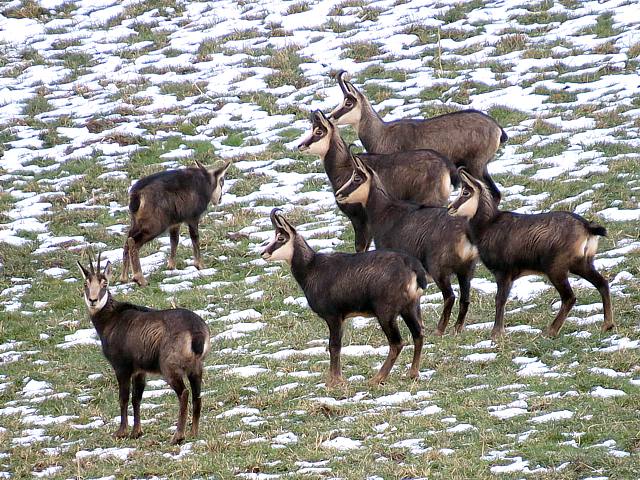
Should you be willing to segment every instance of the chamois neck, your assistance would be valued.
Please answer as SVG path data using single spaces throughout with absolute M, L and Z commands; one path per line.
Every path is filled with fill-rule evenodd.
M 309 273 L 309 267 L 316 255 L 316 253 L 309 245 L 301 235 L 296 235 L 294 242 L 293 256 L 291 260 L 291 270 L 294 277 L 299 284 L 303 289 L 305 288 L 307 276 Z
M 482 188 L 475 215 L 469 219 L 469 224 L 472 230 L 477 234 L 481 234 L 486 228 L 492 224 L 499 212 L 498 208 L 488 190 L 484 188 Z
M 372 225 L 380 224 L 379 219 L 385 216 L 392 210 L 396 209 L 395 201 L 387 192 L 382 184 L 375 177 L 371 179 L 371 183 L 366 207 L 367 215 L 371 221 Z
M 336 128 L 332 134 L 329 149 L 323 160 L 325 170 L 335 192 L 344 185 L 351 175 L 352 169 L 350 162 L 348 146 L 342 138 Z
M 97 332 L 99 337 L 102 338 L 105 329 L 111 322 L 111 313 L 118 302 L 114 299 L 109 291 L 107 291 L 107 300 L 104 306 L 97 312 L 93 314 L 90 313 L 90 318 L 93 325 Z
M 363 97 L 362 104 L 361 115 L 359 125 L 356 125 L 355 128 L 360 139 L 367 152 L 374 153 L 381 153 L 376 150 L 376 146 L 379 141 L 384 135 L 385 123 L 374 109 L 368 100 Z

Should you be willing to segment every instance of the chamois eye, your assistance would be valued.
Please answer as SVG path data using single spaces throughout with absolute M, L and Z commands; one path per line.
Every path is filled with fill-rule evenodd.
M 353 101 L 350 99 L 346 99 L 344 103 L 346 107 L 352 107 L 353 105 Z
M 277 241 L 280 242 L 285 242 L 285 237 L 282 235 L 280 235 L 277 237 Z
M 359 175 L 355 175 L 354 178 L 354 182 L 359 183 L 363 182 L 362 181 L 362 177 Z
M 462 191 L 462 195 L 464 196 L 468 196 L 472 193 L 467 189 L 463 189 Z
M 314 134 L 318 136 L 322 136 L 323 134 L 323 130 L 319 128 L 316 128 L 314 132 Z

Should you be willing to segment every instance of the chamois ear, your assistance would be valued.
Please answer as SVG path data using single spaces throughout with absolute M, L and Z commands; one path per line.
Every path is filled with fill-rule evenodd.
M 280 222 L 281 222 L 282 227 L 281 228 L 286 231 L 289 235 L 293 235 L 297 232 L 296 231 L 295 229 L 281 213 L 277 213 L 277 217 L 278 217 Z
M 226 172 L 232 163 L 231 159 L 230 161 L 229 159 L 222 167 L 217 170 L 217 175 L 220 176 L 226 175 L 225 174 Z
M 85 280 L 87 280 L 90 275 L 90 272 L 78 261 L 77 260 L 77 264 L 80 269 L 82 275 Z
M 104 269 L 103 274 L 107 281 L 108 282 L 110 282 L 112 277 L 113 272 L 112 269 L 112 265 L 110 261 L 107 261 L 107 263 Z
M 207 169 L 199 160 L 195 159 L 195 163 L 197 167 L 205 171 L 207 171 Z

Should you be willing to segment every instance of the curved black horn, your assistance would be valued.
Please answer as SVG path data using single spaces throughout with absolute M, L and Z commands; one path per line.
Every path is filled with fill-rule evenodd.
M 95 275 L 96 272 L 94 268 L 93 260 L 91 252 L 91 250 L 87 250 L 87 255 L 89 262 L 90 271 L 92 275 Z
M 345 84 L 344 76 L 348 73 L 344 70 L 339 70 L 335 75 L 337 81 L 343 93 L 343 94 L 347 94 L 348 92 L 347 88 Z
M 270 213 L 270 219 L 274 227 L 281 226 L 280 220 L 278 217 L 278 213 L 282 212 L 284 211 L 280 208 L 273 208 L 271 212 Z
M 99 274 L 100 272 L 100 268 L 101 252 L 99 252 L 98 254 L 97 261 L 96 270 Z

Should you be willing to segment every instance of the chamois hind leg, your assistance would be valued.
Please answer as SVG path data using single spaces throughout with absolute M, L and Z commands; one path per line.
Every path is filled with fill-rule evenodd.
M 185 437 L 185 428 L 188 410 L 188 401 L 189 393 L 184 383 L 182 376 L 182 372 L 176 371 L 171 371 L 168 375 L 164 375 L 167 381 L 178 397 L 179 403 L 179 413 L 176 431 L 171 441 L 171 444 L 177 444 L 182 442 Z
M 170 255 L 169 259 L 167 263 L 167 267 L 170 271 L 176 268 L 176 257 L 177 247 L 179 242 L 179 238 L 180 224 L 172 226 L 169 230 L 170 246 Z
M 458 317 L 454 329 L 455 333 L 460 333 L 464 326 L 466 316 L 470 302 L 470 290 L 471 278 L 473 274 L 473 267 L 469 271 L 462 273 L 458 273 L 457 276 L 460 291 L 459 308 Z
M 189 374 L 188 377 L 191 389 L 192 401 L 192 418 L 191 435 L 194 437 L 198 435 L 199 427 L 199 418 L 200 420 L 202 402 L 201 397 L 202 367 L 202 363 L 200 361 L 199 364 L 195 371 Z
M 332 387 L 346 383 L 342 376 L 341 363 L 341 352 L 343 329 L 343 318 L 337 316 L 335 317 L 324 318 L 329 328 L 329 342 L 330 366 L 329 377 L 326 382 L 327 387 Z
M 487 167 L 485 166 L 482 174 L 482 178 L 485 183 L 489 189 L 492 196 L 496 204 L 496 205 L 500 203 L 501 199 L 501 193 L 488 172 Z
M 400 353 L 404 345 L 400 331 L 397 324 L 397 312 L 376 312 L 376 315 L 389 344 L 389 353 L 378 373 L 371 379 L 371 384 L 380 384 L 384 382 L 388 376 Z
M 199 231 L 198 220 L 194 220 L 196 221 L 189 222 L 188 225 L 189 232 L 192 243 L 193 252 L 194 256 L 194 263 L 195 267 L 199 270 L 204 268 L 204 266 L 201 257 L 199 239 Z
M 498 272 L 494 272 L 497 284 L 497 291 L 495 299 L 495 307 L 496 311 L 495 316 L 494 326 L 491 333 L 491 338 L 494 342 L 499 337 L 504 334 L 505 330 L 504 323 L 504 315 L 505 305 L 509 295 L 513 282 L 513 280 L 510 274 Z
M 544 335 L 551 337 L 556 335 L 562 326 L 569 312 L 575 303 L 576 299 L 572 289 L 569 283 L 567 272 L 553 272 L 548 275 L 550 280 L 560 295 L 562 304 L 554 320 L 545 330 Z
M 132 381 L 133 388 L 132 395 L 132 400 L 134 419 L 134 425 L 131 434 L 131 438 L 138 438 L 142 435 L 140 411 L 140 407 L 142 398 L 146 383 L 146 373 L 139 373 L 133 376 Z
M 424 328 L 421 316 L 419 298 L 414 304 L 407 307 L 400 313 L 410 331 L 413 339 L 414 347 L 414 352 L 411 367 L 409 371 L 409 377 L 414 379 L 419 376 L 419 372 L 421 356 L 424 340 Z
M 584 263 L 570 269 L 571 273 L 578 275 L 591 283 L 599 292 L 603 301 L 604 317 L 604 321 L 602 327 L 602 331 L 607 331 L 613 328 L 615 325 L 613 318 L 612 308 L 610 296 L 609 285 L 607 281 L 595 268 L 591 260 L 585 260 Z
M 441 316 L 434 334 L 441 337 L 444 334 L 449 321 L 452 309 L 455 302 L 455 295 L 451 286 L 450 277 L 442 275 L 439 277 L 434 279 L 434 281 L 442 293 L 443 299 L 443 310 Z

